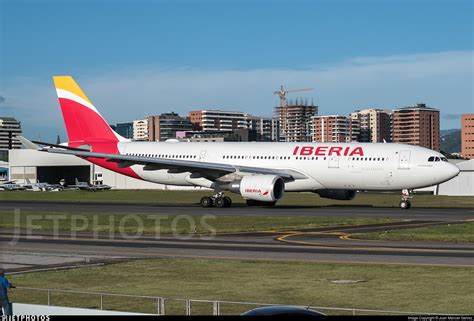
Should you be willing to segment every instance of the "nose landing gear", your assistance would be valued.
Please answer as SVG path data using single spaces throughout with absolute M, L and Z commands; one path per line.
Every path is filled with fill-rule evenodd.
M 403 191 L 402 189 L 402 199 L 399 204 L 400 208 L 403 209 L 408 209 L 411 207 L 411 203 L 408 199 L 412 198 L 413 190 L 404 189 Z
M 220 208 L 226 208 L 231 206 L 232 205 L 232 201 L 230 197 L 226 196 L 224 196 L 223 192 L 220 192 L 216 194 L 208 197 L 202 197 L 200 201 L 201 206 L 205 208 L 212 207 L 214 206 Z

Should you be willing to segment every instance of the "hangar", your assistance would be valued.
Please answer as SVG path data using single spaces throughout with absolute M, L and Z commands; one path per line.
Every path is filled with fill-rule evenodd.
M 456 177 L 442 184 L 436 186 L 434 193 L 436 195 L 447 195 L 470 196 L 474 196 L 474 159 L 470 160 L 457 162 L 456 164 L 460 170 L 460 174 Z
M 92 166 L 84 160 L 66 155 L 57 155 L 25 149 L 15 149 L 9 151 L 9 157 L 10 179 L 15 180 L 20 183 L 25 183 L 27 179 L 34 181 L 46 182 L 52 184 L 59 184 L 60 180 L 64 179 L 66 184 L 75 184 L 75 177 L 80 181 L 90 181 L 92 173 Z
M 196 189 L 192 187 L 175 187 L 143 181 L 122 175 L 90 163 L 80 158 L 70 155 L 52 154 L 29 149 L 14 149 L 9 151 L 9 179 L 17 181 L 19 183 L 26 183 L 26 178 L 32 182 L 36 181 L 45 182 L 52 184 L 59 184 L 60 180 L 64 179 L 66 185 L 75 184 L 75 178 L 82 182 L 89 182 L 93 184 L 106 184 L 116 189 Z

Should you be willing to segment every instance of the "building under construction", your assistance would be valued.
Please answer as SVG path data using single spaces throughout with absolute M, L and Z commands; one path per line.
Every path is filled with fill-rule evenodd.
M 275 118 L 279 120 L 280 124 L 280 141 L 291 142 L 308 142 L 312 141 L 311 131 L 312 119 L 313 116 L 317 115 L 318 111 L 318 107 L 313 102 L 309 103 L 307 99 L 297 99 L 295 100 L 287 100 L 285 104 L 282 106 L 275 107 Z

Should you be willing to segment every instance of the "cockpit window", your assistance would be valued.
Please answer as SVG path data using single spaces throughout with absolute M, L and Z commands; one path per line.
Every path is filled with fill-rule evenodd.
M 435 162 L 438 162 L 442 160 L 438 157 L 436 157 L 435 160 Z
M 446 157 L 441 157 L 441 160 L 445 162 L 449 162 L 448 161 Z
M 435 159 L 434 155 L 433 157 L 432 155 L 430 158 L 429 156 L 428 162 L 433 162 Z

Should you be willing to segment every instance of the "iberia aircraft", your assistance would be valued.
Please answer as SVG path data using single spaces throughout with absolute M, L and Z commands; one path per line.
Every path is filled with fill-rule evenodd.
M 312 143 L 234 142 L 206 143 L 169 141 L 165 142 L 134 142 L 122 137 L 112 130 L 93 104 L 70 76 L 55 76 L 54 81 L 69 140 L 67 146 L 41 143 L 45 148 L 21 138 L 26 146 L 50 153 L 74 155 L 85 159 L 92 163 L 121 174 L 142 180 L 163 184 L 183 186 L 198 186 L 212 189 L 216 194 L 200 199 L 202 207 L 230 207 L 231 199 L 223 193 L 228 191 L 240 194 L 250 206 L 272 206 L 283 197 L 285 192 L 314 192 L 325 198 L 348 200 L 353 199 L 358 191 L 403 191 L 400 207 L 406 209 L 410 207 L 409 199 L 413 189 L 430 186 L 444 182 L 458 175 L 459 169 L 438 152 L 428 149 L 411 145 L 384 143 Z

